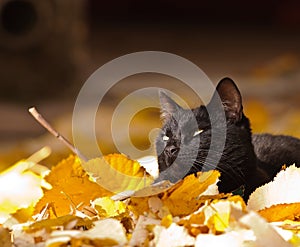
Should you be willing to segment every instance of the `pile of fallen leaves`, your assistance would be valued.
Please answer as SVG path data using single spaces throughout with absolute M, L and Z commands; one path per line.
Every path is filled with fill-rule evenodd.
M 220 175 L 218 171 L 204 172 L 189 176 L 174 184 L 167 181 L 155 183 L 153 178 L 140 163 L 120 154 L 113 154 L 84 162 L 72 155 L 60 162 L 50 170 L 42 166 L 33 158 L 22 160 L 0 174 L 0 246 L 45 246 L 49 247 L 110 246 L 300 246 L 300 193 L 296 192 L 300 179 L 300 170 L 293 166 L 279 173 L 274 181 L 260 188 L 251 195 L 247 205 L 239 195 L 219 194 L 217 184 Z

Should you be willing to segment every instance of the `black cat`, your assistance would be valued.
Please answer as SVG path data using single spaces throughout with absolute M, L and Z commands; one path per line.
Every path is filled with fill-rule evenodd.
M 279 172 L 282 166 L 295 164 L 300 166 L 300 140 L 289 136 L 277 136 L 268 134 L 256 135 L 252 135 L 249 120 L 243 113 L 242 98 L 240 93 L 234 82 L 230 78 L 225 78 L 219 82 L 215 93 L 210 102 L 207 106 L 201 106 L 191 110 L 182 108 L 163 92 L 160 92 L 160 99 L 163 124 L 161 131 L 156 140 L 156 146 L 160 175 L 158 180 L 168 179 L 174 182 L 186 175 L 192 174 L 201 171 L 216 169 L 221 172 L 220 182 L 218 184 L 220 192 L 232 192 L 244 186 L 244 199 L 247 200 L 250 194 L 259 186 L 271 181 L 275 175 Z M 212 143 L 212 133 L 216 136 L 214 143 Z M 225 132 L 225 145 L 223 137 Z M 224 120 L 222 125 L 222 115 Z

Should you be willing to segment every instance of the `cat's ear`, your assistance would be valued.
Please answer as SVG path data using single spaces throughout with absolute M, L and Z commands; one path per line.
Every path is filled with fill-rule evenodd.
M 227 119 L 228 119 L 234 122 L 237 122 L 241 120 L 243 115 L 242 97 L 238 88 L 232 79 L 228 78 L 224 78 L 218 83 L 215 94 L 212 99 L 211 103 L 216 100 L 216 92 L 219 96 L 224 109 Z
M 164 92 L 165 91 L 160 90 L 159 93 L 159 97 L 161 109 L 161 117 L 163 121 L 167 122 L 181 107 Z

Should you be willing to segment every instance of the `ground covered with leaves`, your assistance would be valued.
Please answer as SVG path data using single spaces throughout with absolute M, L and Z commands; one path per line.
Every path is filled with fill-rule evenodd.
M 70 246 L 74 247 L 87 246 L 300 246 L 300 194 L 295 190 L 300 180 L 300 170 L 294 166 L 280 172 L 272 182 L 256 190 L 251 196 L 247 205 L 239 195 L 219 194 L 217 184 L 220 175 L 218 171 L 211 171 L 189 176 L 173 184 L 167 181 L 153 184 L 154 179 L 140 163 L 121 154 L 113 154 L 84 162 L 72 154 L 50 169 L 37 163 L 48 149 L 43 149 L 27 159 L 21 160 L 0 174 L 0 246 L 34 246 L 61 247 Z

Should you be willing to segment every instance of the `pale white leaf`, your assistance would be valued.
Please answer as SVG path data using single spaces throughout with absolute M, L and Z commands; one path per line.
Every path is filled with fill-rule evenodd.
M 280 172 L 276 176 L 273 181 L 258 188 L 250 195 L 247 206 L 249 210 L 257 211 L 262 209 L 267 208 L 273 205 L 288 203 L 293 203 L 300 202 L 300 191 L 296 188 L 300 188 L 300 169 L 293 165 Z
M 177 224 L 173 223 L 169 226 L 171 227 L 166 228 L 162 226 L 155 226 L 154 230 L 153 231 L 155 236 L 151 244 L 156 247 L 162 247 L 169 246 L 167 247 L 187 246 L 193 246 L 195 243 L 195 238 L 189 235 L 187 231 L 184 227 L 178 226 Z
M 279 247 L 291 247 L 292 245 L 285 241 L 278 233 L 273 227 L 272 225 L 267 222 L 260 216 L 256 213 L 252 211 L 251 211 L 240 219 L 240 222 L 251 229 L 253 231 L 256 238 L 256 242 L 257 246 L 261 246 L 262 247 L 266 246 Z
M 146 228 L 150 225 L 156 225 L 160 224 L 160 220 L 158 220 L 144 216 L 140 216 L 138 220 L 129 243 L 129 246 L 143 246 L 149 234 L 149 232 Z

